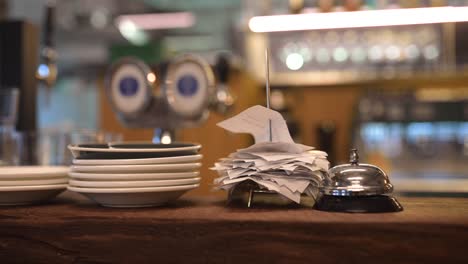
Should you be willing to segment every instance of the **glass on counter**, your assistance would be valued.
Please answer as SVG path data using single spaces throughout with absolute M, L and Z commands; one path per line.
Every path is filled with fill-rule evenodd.
M 24 165 L 70 165 L 72 160 L 71 152 L 66 148 L 70 144 L 95 143 L 105 143 L 123 140 L 121 134 L 102 131 L 90 130 L 63 131 L 47 130 L 36 132 L 14 132 L 10 140 L 9 151 L 5 156 L 8 157 L 9 162 L 2 165 L 11 165 L 15 166 Z
M 16 138 L 15 126 L 17 118 L 19 95 L 19 89 L 2 88 L 0 91 L 0 166 L 4 165 L 8 165 L 16 163 L 15 156 L 11 154 L 16 150 Z

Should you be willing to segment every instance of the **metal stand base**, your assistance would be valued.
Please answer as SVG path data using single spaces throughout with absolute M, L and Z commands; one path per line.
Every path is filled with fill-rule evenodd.
M 323 211 L 337 212 L 358 213 L 373 213 L 396 212 L 402 211 L 404 209 L 401 205 L 394 197 L 385 195 L 363 196 L 338 196 L 324 195 L 320 197 L 316 205 L 315 204 L 315 209 Z
M 252 181 L 247 181 L 240 183 L 229 191 L 227 204 L 230 206 L 246 208 L 266 208 L 264 207 L 273 208 L 290 208 L 313 207 L 315 203 L 315 201 L 312 197 L 303 195 L 301 198 L 301 204 L 298 204 L 292 201 L 273 191 L 266 190 L 261 188 L 258 184 Z

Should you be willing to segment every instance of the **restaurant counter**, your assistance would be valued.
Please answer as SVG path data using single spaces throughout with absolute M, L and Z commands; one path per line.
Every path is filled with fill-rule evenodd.
M 320 263 L 437 263 L 468 263 L 468 198 L 398 198 L 406 210 L 398 213 L 374 214 L 350 214 L 322 212 L 310 209 L 246 209 L 226 207 L 222 199 L 214 198 L 186 196 L 170 205 L 160 208 L 118 209 L 99 207 L 77 194 L 66 192 L 49 204 L 43 205 L 0 208 L 0 263 Z

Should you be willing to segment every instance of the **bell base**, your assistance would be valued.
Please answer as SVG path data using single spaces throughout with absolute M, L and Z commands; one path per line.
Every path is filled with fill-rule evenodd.
M 317 202 L 314 207 L 316 210 L 334 212 L 357 213 L 375 213 L 398 212 L 403 210 L 402 206 L 394 197 L 385 195 L 361 196 L 342 196 L 322 195 Z

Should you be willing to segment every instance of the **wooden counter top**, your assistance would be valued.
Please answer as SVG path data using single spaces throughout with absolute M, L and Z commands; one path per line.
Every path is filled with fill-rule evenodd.
M 466 248 L 468 237 L 468 198 L 398 198 L 406 210 L 399 213 L 377 214 L 352 214 L 330 213 L 307 209 L 242 209 L 225 207 L 223 200 L 218 199 L 185 196 L 180 200 L 163 208 L 115 209 L 100 207 L 76 194 L 66 192 L 51 204 L 34 206 L 0 208 L 0 263 L 146 263 L 221 263 L 338 263 L 342 262 L 411 263 L 468 263 L 468 252 Z

